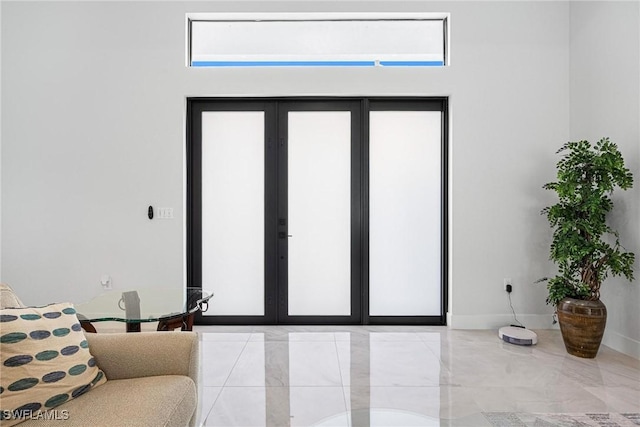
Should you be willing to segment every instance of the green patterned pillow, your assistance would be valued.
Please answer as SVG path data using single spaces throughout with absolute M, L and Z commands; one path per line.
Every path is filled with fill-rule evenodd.
M 72 304 L 60 303 L 41 307 L 10 308 L 0 310 L 0 359 L 2 375 L 0 377 L 0 417 L 3 426 L 10 426 L 30 418 L 40 416 L 46 411 L 77 397 L 106 382 L 106 376 L 97 366 L 89 350 L 88 345 Z

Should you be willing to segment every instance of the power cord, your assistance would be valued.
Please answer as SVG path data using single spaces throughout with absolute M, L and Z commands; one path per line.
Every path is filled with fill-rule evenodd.
M 513 326 L 524 328 L 526 329 L 525 327 L 517 318 L 513 305 L 512 306 L 511 293 L 509 292 L 507 292 L 509 301 L 509 304 L 514 317 L 515 322 L 517 322 L 517 325 L 510 325 Z

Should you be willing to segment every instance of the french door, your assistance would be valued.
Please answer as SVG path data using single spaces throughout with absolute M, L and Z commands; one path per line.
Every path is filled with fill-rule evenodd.
M 444 323 L 445 244 L 445 146 L 446 100 L 403 100 L 333 99 L 190 99 L 188 103 L 187 158 L 187 284 L 215 291 L 207 312 L 196 320 L 203 324 L 287 324 Z

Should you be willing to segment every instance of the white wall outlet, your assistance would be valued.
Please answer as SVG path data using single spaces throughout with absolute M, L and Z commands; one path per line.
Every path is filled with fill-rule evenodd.
M 173 219 L 174 217 L 173 212 L 173 208 L 161 207 L 162 208 L 158 208 L 158 218 L 161 219 Z
M 100 280 L 101 286 L 102 284 L 103 289 L 107 290 L 111 290 L 112 288 L 112 280 L 110 276 L 106 274 L 101 276 Z
M 512 279 L 510 278 L 504 278 L 503 281 L 503 288 L 506 292 L 507 290 L 507 286 L 511 286 L 512 288 Z

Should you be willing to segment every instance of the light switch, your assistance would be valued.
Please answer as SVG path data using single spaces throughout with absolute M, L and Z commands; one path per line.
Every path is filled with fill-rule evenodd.
M 158 208 L 158 218 L 161 219 L 173 219 L 174 217 L 173 212 L 173 208 L 161 207 L 162 208 Z

